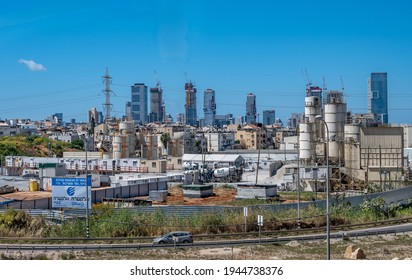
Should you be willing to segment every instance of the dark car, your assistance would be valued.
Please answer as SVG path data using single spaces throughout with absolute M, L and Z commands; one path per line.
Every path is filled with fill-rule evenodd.
M 164 235 L 160 237 L 153 239 L 153 244 L 172 244 L 177 243 L 175 244 L 182 243 L 193 243 L 193 237 L 191 233 L 189 232 L 181 231 L 177 231 L 175 232 L 171 232 Z

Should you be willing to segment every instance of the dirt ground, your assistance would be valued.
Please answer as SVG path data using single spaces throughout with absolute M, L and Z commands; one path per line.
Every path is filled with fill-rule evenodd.
M 15 192 L 7 194 L 3 194 L 2 197 L 4 198 L 16 200 L 32 200 L 44 198 L 48 198 L 52 196 L 52 193 L 50 192 L 38 191 L 34 192 L 24 191 L 17 191 L 19 192 Z
M 169 188 L 169 195 L 167 198 L 167 202 L 163 203 L 157 202 L 152 203 L 158 205 L 226 205 L 236 199 L 235 196 L 237 195 L 236 190 L 237 189 L 225 187 L 213 187 L 214 196 L 203 198 L 187 198 L 183 196 L 183 188 L 174 186 Z
M 237 192 L 235 188 L 222 186 L 215 187 L 213 188 L 214 196 L 203 198 L 188 198 L 183 196 L 183 189 L 180 187 L 174 186 L 169 188 L 169 195 L 167 198 L 167 202 L 153 202 L 154 205 L 207 205 L 211 206 L 218 205 L 230 205 L 236 198 Z M 282 200 L 281 198 L 280 202 L 285 203 L 297 203 L 297 200 Z

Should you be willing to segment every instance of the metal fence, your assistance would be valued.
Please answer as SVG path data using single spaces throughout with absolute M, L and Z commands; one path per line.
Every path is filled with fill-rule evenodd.
M 134 213 L 154 213 L 158 211 L 162 214 L 167 215 L 178 216 L 183 218 L 188 217 L 194 214 L 232 212 L 242 213 L 244 207 L 226 206 L 205 206 L 200 205 L 196 206 L 140 206 L 128 208 L 116 208 L 113 210 L 118 212 L 125 211 L 130 211 Z M 397 203 L 402 204 L 409 204 L 412 198 L 412 186 L 404 188 L 385 192 L 361 195 L 360 196 L 340 197 L 332 196 L 330 199 L 330 205 L 336 205 L 348 202 L 353 207 L 358 207 L 366 199 L 373 199 L 379 197 L 384 198 L 386 205 L 389 205 Z M 283 211 L 289 209 L 297 209 L 297 203 L 285 203 L 283 204 L 267 204 L 248 206 L 249 209 L 257 211 Z M 58 215 L 62 215 L 62 211 L 52 210 L 29 209 L 27 210 L 23 209 L 28 213 L 35 216 L 37 215 L 51 217 Z M 326 200 L 317 200 L 319 201 L 301 202 L 299 207 L 303 208 L 311 206 L 315 206 L 321 208 L 325 208 L 326 204 Z M 64 210 L 64 217 L 85 217 L 86 210 Z M 7 209 L 0 209 L 0 213 L 4 213 Z

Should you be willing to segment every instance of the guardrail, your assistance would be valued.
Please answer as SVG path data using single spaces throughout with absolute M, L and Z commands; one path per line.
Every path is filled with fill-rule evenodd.
M 21 244 L 14 245 L 10 244 L 4 245 L 0 245 L 0 250 L 9 251 L 61 251 L 98 250 L 114 250 L 149 249 L 172 248 L 206 247 L 229 246 L 251 245 L 266 244 L 274 244 L 278 242 L 277 238 L 263 238 L 259 239 L 241 240 L 224 241 L 226 242 L 209 241 L 199 242 L 188 244 L 164 244 L 160 245 L 146 244 L 106 244 L 76 245 L 43 245 Z

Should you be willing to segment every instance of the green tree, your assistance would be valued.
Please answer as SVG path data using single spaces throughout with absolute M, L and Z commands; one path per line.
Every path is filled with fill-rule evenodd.
M 85 149 L 84 148 L 84 142 L 80 139 L 76 139 L 72 141 L 71 140 L 70 147 L 71 148 L 81 150 Z
M 165 149 L 167 149 L 167 144 L 171 139 L 170 134 L 166 132 L 162 134 L 160 139 L 162 144 Z

